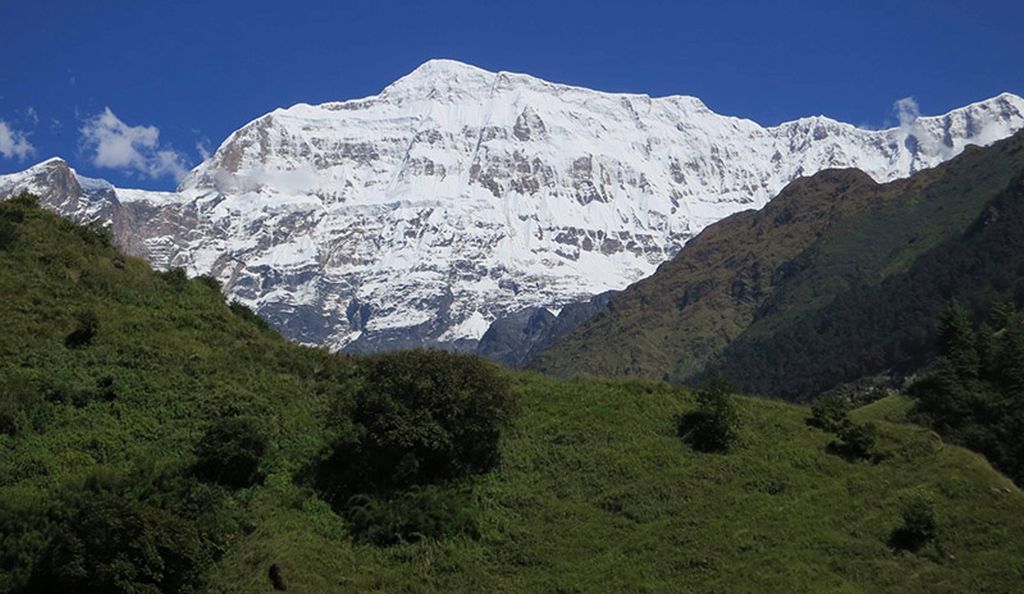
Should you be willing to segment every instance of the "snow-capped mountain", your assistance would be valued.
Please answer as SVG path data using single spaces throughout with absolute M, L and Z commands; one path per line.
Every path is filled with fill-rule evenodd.
M 905 119 L 898 128 L 874 131 L 816 116 L 771 127 L 712 112 L 697 98 L 608 93 L 550 83 L 523 74 L 495 73 L 445 59 L 427 62 L 374 97 L 275 110 L 236 131 L 172 193 L 125 190 L 74 175 L 64 162 L 51 160 L 19 174 L 0 177 L 0 196 L 28 187 L 42 193 L 48 205 L 80 220 L 99 218 L 113 222 L 117 241 L 159 268 L 178 266 L 221 279 L 229 295 L 255 308 L 291 339 L 357 350 L 478 340 L 493 320 L 533 306 L 551 309 L 626 285 L 651 273 L 707 224 L 740 210 L 761 207 L 792 179 L 828 168 L 858 167 L 880 182 L 904 177 L 953 157 L 968 144 L 989 144 L 1024 127 L 1024 100 L 1009 93 L 938 116 Z

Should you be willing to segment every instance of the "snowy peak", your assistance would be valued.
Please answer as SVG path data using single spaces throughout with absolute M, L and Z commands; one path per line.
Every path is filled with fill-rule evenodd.
M 37 195 L 43 203 L 67 216 L 71 216 L 77 220 L 90 220 L 95 215 L 96 205 L 103 201 L 103 197 L 91 197 L 97 199 L 91 200 L 75 172 L 63 159 L 52 157 L 21 172 L 0 176 L 0 195 L 7 196 L 28 192 Z
M 1024 101 L 1009 93 L 938 116 L 922 117 L 908 104 L 898 127 L 873 132 L 817 115 L 767 128 L 751 120 L 716 114 L 694 97 L 609 93 L 551 83 L 523 74 L 491 72 L 450 60 L 431 60 L 372 97 L 274 110 L 233 132 L 209 159 L 194 169 L 175 194 L 116 189 L 110 217 L 134 243 L 134 251 L 160 267 L 179 266 L 220 279 L 232 297 L 251 305 L 292 339 L 356 350 L 473 342 L 497 319 L 531 307 L 553 310 L 627 285 L 647 275 L 707 225 L 737 211 L 763 206 L 789 182 L 825 169 L 858 168 L 880 183 L 903 177 L 951 158 L 969 144 L 989 144 L 1024 127 Z
M 480 68 L 449 59 L 434 59 L 426 62 L 385 88 L 380 95 L 386 97 L 416 95 L 421 97 L 446 91 L 456 90 L 463 93 L 489 89 L 500 75 Z

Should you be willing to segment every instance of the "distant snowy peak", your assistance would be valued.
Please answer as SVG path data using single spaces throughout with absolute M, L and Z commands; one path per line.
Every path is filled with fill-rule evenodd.
M 43 204 L 65 216 L 80 222 L 89 222 L 103 218 L 104 213 L 112 207 L 116 200 L 113 186 L 106 181 L 79 176 L 63 159 L 53 157 L 18 173 L 0 176 L 0 195 L 5 197 L 27 192 L 37 195 Z
M 176 194 L 113 189 L 116 215 L 124 243 L 159 267 L 178 266 L 220 278 L 230 295 L 254 307 L 292 339 L 356 350 L 439 344 L 467 344 L 479 338 L 493 320 L 530 308 L 555 309 L 629 284 L 651 273 L 705 226 L 739 210 L 761 207 L 791 180 L 829 168 L 858 167 L 880 182 L 904 177 L 954 156 L 970 143 L 988 144 L 1024 127 L 1024 99 L 1006 94 L 938 116 L 924 118 L 905 108 L 899 127 L 872 132 L 817 115 L 767 128 L 747 119 L 718 115 L 694 97 L 609 93 L 552 83 L 523 74 L 495 73 L 449 60 L 431 60 L 372 97 L 273 110 L 229 135 L 213 156 L 189 173 Z

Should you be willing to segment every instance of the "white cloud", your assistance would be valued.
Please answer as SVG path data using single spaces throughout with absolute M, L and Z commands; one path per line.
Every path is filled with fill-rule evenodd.
M 4 121 L 0 119 L 0 155 L 9 158 L 15 158 L 22 160 L 34 154 L 36 150 L 28 140 L 26 134 L 12 128 Z
M 169 147 L 161 146 L 159 140 L 159 129 L 154 126 L 128 126 L 107 107 L 103 112 L 86 121 L 81 130 L 83 144 L 93 152 L 92 161 L 95 166 L 125 171 L 156 179 L 169 174 L 178 182 L 187 174 L 189 169 L 185 156 Z
M 39 118 L 37 112 L 33 106 L 29 106 L 25 111 L 26 118 L 31 121 L 33 126 L 37 125 L 39 122 Z
M 917 102 L 914 97 L 910 96 L 895 101 L 894 108 L 898 116 L 901 127 L 908 127 L 913 125 L 920 116 L 920 110 Z
M 196 149 L 203 161 L 208 160 L 212 154 L 210 146 L 209 140 L 205 138 L 201 140 L 196 142 Z
M 900 132 L 908 149 L 925 154 L 939 155 L 942 160 L 950 159 L 958 152 L 952 146 L 948 146 L 943 143 L 925 128 L 920 121 L 920 111 L 917 101 L 912 97 L 906 97 L 895 101 L 894 110 L 898 116 Z

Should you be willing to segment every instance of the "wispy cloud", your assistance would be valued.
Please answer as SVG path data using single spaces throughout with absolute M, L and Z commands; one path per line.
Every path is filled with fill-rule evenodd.
M 952 146 L 945 144 L 932 133 L 927 130 L 921 121 L 920 108 L 914 97 L 910 96 L 897 100 L 894 104 L 894 109 L 899 121 L 899 129 L 905 146 L 914 153 L 920 152 L 924 154 L 938 155 L 943 161 L 956 155 L 958 151 Z
M 196 149 L 203 161 L 208 160 L 212 154 L 209 140 L 205 138 L 201 140 L 196 142 Z
M 179 182 L 187 173 L 189 168 L 185 156 L 168 146 L 162 146 L 159 140 L 159 129 L 154 126 L 131 126 L 126 124 L 107 107 L 99 114 L 87 120 L 81 129 L 83 143 L 92 153 L 91 158 L 94 166 L 119 170 L 152 178 L 157 178 L 169 175 Z
M 12 128 L 4 121 L 0 119 L 0 155 L 6 158 L 15 158 L 22 160 L 36 153 L 34 146 L 29 141 L 25 133 Z
M 914 125 L 920 116 L 920 110 L 916 98 L 909 96 L 898 100 L 894 104 L 894 110 L 898 116 L 901 127 L 910 127 Z

